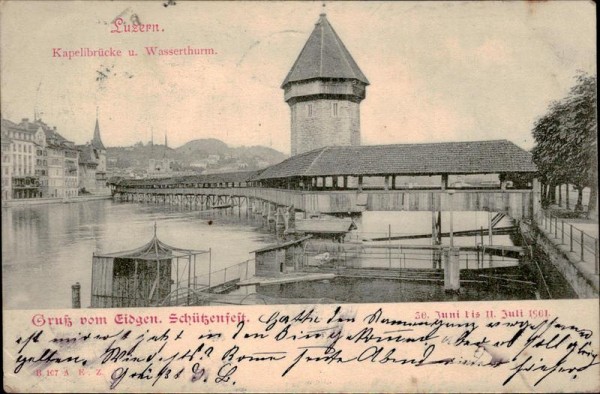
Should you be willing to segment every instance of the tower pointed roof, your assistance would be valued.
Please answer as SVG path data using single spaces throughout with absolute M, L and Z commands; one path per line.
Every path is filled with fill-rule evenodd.
M 97 149 L 102 150 L 106 150 L 106 149 L 102 142 L 100 134 L 100 131 L 98 118 L 96 118 L 96 121 L 95 126 L 93 140 L 92 138 L 91 144 Z
M 282 88 L 289 83 L 304 80 L 320 78 L 351 79 L 355 79 L 369 85 L 369 83 L 366 77 L 362 72 L 327 19 L 326 14 L 322 13 L 319 18 L 312 33 L 282 84 Z

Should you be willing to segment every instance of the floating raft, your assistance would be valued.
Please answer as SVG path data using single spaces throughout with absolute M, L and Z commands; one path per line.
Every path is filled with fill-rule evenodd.
M 329 280 L 333 279 L 337 276 L 333 273 L 305 273 L 297 274 L 292 275 L 284 275 L 276 277 L 254 277 L 237 283 L 238 286 L 263 285 L 283 284 L 288 283 L 302 282 L 306 281 Z
M 428 234 L 400 235 L 401 236 L 380 237 L 368 239 L 363 239 L 363 241 L 380 241 L 397 240 L 420 239 L 432 238 L 431 232 Z M 471 230 L 457 231 L 453 232 L 453 236 L 457 237 L 466 236 L 476 236 L 482 234 L 482 230 L 479 229 L 475 230 Z M 516 230 L 516 226 L 511 226 L 507 227 L 493 228 L 493 235 L 506 235 L 510 234 Z M 450 232 L 440 234 L 441 237 L 450 237 Z M 489 230 L 484 230 L 484 234 L 487 235 Z

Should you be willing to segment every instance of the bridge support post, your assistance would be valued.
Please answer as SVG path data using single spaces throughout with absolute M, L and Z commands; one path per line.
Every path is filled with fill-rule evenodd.
M 275 230 L 276 228 L 276 223 L 277 206 L 274 204 L 267 202 L 267 227 L 269 231 Z
M 257 199 L 251 198 L 249 203 L 251 207 L 250 210 L 250 217 L 254 219 L 258 213 L 259 211 L 259 203 Z
M 440 224 L 437 219 L 437 211 L 432 210 L 432 245 L 437 246 L 441 244 L 439 241 L 438 236 L 439 233 L 438 226 Z M 441 255 L 439 250 L 435 249 L 432 254 L 433 259 L 432 264 L 434 269 L 438 268 L 441 264 Z
M 275 227 L 276 235 L 278 239 L 283 238 L 284 234 L 286 228 L 285 223 L 284 213 L 285 207 L 276 207 L 275 216 Z
M 262 209 L 261 208 L 262 213 L 261 215 L 262 217 L 263 227 L 267 227 L 268 229 L 268 225 L 269 211 L 270 207 L 268 203 L 267 202 L 263 200 L 261 203 Z
M 459 252 L 459 248 L 451 247 L 448 248 L 444 248 L 444 290 L 447 292 L 454 292 L 456 293 L 460 291 L 460 271 Z
M 295 229 L 295 209 L 293 205 L 291 206 L 286 208 L 285 211 L 284 215 L 285 225 L 285 230 L 294 231 Z
M 441 214 L 441 200 L 439 206 L 439 212 L 436 207 L 435 194 L 431 192 L 432 221 L 432 245 L 441 245 L 442 241 L 441 237 L 442 233 Z M 441 268 L 442 264 L 442 254 L 440 249 L 433 250 L 433 259 L 432 264 L 434 269 Z
M 488 241 L 490 246 L 493 245 L 493 239 L 492 212 L 490 211 L 488 211 Z
M 534 177 L 532 185 L 531 202 L 531 207 L 530 218 L 534 221 L 539 222 L 541 218 L 541 201 L 542 191 L 540 183 L 538 179 Z

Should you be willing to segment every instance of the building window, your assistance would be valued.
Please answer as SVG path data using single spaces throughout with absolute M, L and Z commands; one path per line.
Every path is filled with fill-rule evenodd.
M 308 104 L 307 107 L 307 115 L 308 117 L 312 117 L 313 115 L 313 108 L 312 104 Z
M 333 103 L 332 104 L 332 116 L 334 117 L 338 117 L 338 104 L 339 103 L 335 102 Z

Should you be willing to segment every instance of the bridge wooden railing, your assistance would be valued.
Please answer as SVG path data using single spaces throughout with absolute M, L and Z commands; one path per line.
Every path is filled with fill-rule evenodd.
M 299 211 L 326 213 L 340 213 L 372 211 L 484 211 L 503 212 L 515 219 L 531 218 L 535 207 L 533 201 L 536 196 L 532 189 L 515 190 L 511 189 L 507 190 L 494 189 L 486 190 L 382 190 L 329 190 L 309 191 L 250 187 L 228 188 L 134 188 L 116 187 L 114 194 L 175 195 L 204 195 L 242 197 L 267 201 L 280 206 L 293 206 Z

